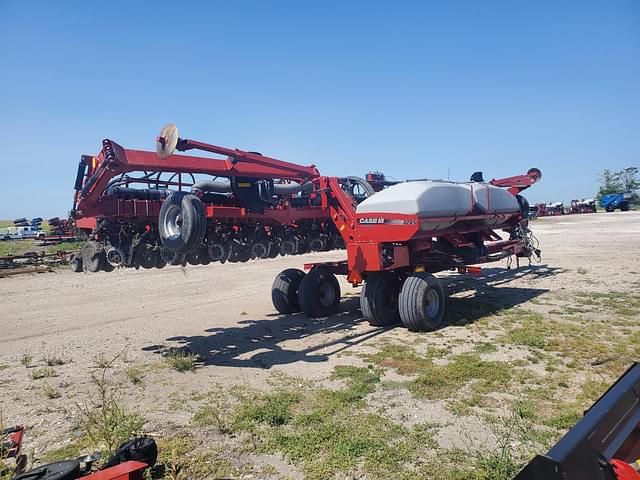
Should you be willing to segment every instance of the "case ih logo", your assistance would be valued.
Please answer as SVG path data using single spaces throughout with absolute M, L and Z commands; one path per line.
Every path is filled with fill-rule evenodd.
M 384 224 L 385 221 L 384 218 L 360 218 L 359 221 L 360 224 Z

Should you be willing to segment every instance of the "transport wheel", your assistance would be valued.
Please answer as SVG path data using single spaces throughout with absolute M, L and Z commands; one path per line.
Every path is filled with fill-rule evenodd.
M 106 262 L 103 246 L 99 243 L 94 241 L 89 241 L 82 247 L 81 252 L 83 268 L 92 273 L 99 271 Z
M 300 311 L 300 306 L 298 298 L 298 293 L 301 282 L 305 276 L 304 272 L 298 269 L 286 269 L 276 276 L 272 285 L 272 302 L 277 311 L 282 314 L 288 314 Z
M 615 208 L 612 206 L 608 206 L 605 208 L 606 212 L 614 212 Z
M 72 254 L 70 257 L 69 264 L 71 271 L 77 273 L 81 272 L 83 269 L 82 260 L 80 256 L 76 254 Z
M 620 204 L 620 210 L 623 211 L 629 211 L 630 207 L 628 203 L 624 202 Z
M 337 312 L 339 306 L 341 294 L 339 284 L 337 279 L 327 268 L 321 267 L 316 267 L 303 278 L 300 284 L 298 295 L 298 300 L 301 308 L 304 313 L 313 318 L 318 317 L 325 317 Z
M 445 306 L 445 297 L 443 288 L 437 279 L 431 274 L 424 272 L 420 272 L 409 276 L 405 281 L 400 292 L 399 301 L 399 312 L 402 323 L 411 331 L 431 331 L 440 327 L 443 321 Z
M 396 324 L 400 322 L 400 315 L 398 302 L 402 283 L 400 278 L 396 275 L 390 272 L 377 272 L 368 277 L 362 289 L 360 299 L 362 313 L 365 319 L 373 326 L 387 326 Z
M 161 242 L 167 250 L 180 254 L 188 254 L 197 249 L 203 241 L 206 231 L 206 216 L 201 202 L 195 195 L 184 192 L 174 192 L 163 201 L 159 216 L 159 234 Z
M 345 242 L 342 236 L 340 235 L 336 235 L 333 239 L 333 249 L 341 250 L 346 248 Z

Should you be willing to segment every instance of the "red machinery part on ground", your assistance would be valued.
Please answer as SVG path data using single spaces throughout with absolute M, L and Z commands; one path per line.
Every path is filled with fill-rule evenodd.
M 144 476 L 144 472 L 148 465 L 141 462 L 131 460 L 107 469 L 98 471 L 82 477 L 80 477 L 80 480 L 143 480 Z

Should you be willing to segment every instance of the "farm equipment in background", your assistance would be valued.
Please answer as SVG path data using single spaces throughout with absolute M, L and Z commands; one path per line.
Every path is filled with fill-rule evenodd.
M 619 208 L 622 211 L 628 211 L 630 208 L 630 204 L 631 194 L 621 192 L 619 193 L 603 195 L 599 199 L 600 207 L 605 209 L 606 212 L 612 212 Z
M 569 209 L 567 213 L 574 214 L 597 213 L 596 199 L 582 199 L 580 200 L 573 200 L 571 201 Z
M 327 204 L 322 203 L 318 169 L 313 165 L 305 166 L 286 162 L 257 153 L 228 148 L 180 138 L 174 126 L 167 126 L 158 139 L 156 152 L 125 149 L 111 140 L 104 140 L 101 152 L 95 156 L 82 155 L 76 177 L 74 202 L 71 217 L 76 229 L 89 239 L 71 263 L 73 271 L 109 271 L 117 267 L 161 268 L 168 264 L 207 264 L 211 262 L 245 262 L 249 260 L 344 248 L 344 241 L 331 221 Z M 338 180 L 341 188 L 358 202 L 376 192 L 372 184 L 358 177 L 343 177 Z M 166 154 L 175 149 L 181 151 L 198 150 L 216 157 L 202 157 Z
M 640 392 L 640 364 L 635 363 L 585 413 L 583 418 L 546 454 L 537 456 L 516 476 L 514 480 L 640 480 Z
M 564 206 L 562 202 L 551 202 L 549 203 L 543 203 L 535 204 L 538 208 L 537 216 L 540 217 L 552 216 L 563 215 L 565 214 Z

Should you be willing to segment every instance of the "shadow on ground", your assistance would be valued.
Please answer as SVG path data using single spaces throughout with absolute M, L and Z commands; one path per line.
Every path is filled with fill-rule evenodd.
M 534 280 L 552 277 L 563 272 L 563 268 L 551 267 L 544 265 L 534 265 L 517 269 L 491 268 L 483 268 L 480 275 L 474 276 L 465 275 L 449 277 L 443 280 L 443 285 L 448 296 L 447 303 L 447 325 L 464 325 L 472 323 L 481 318 L 524 303 L 531 300 L 548 291 L 548 289 L 506 286 L 511 282 L 525 279 Z M 463 292 L 470 294 L 460 297 L 453 296 Z
M 329 357 L 370 339 L 388 329 L 369 327 L 364 331 L 357 327 L 366 322 L 361 316 L 359 308 L 359 297 L 347 297 L 342 300 L 340 313 L 324 319 L 311 319 L 302 314 L 284 315 L 271 314 L 264 319 L 238 321 L 237 326 L 225 328 L 211 327 L 203 335 L 191 336 L 176 336 L 166 339 L 185 350 L 198 354 L 202 365 L 211 365 L 258 368 L 265 368 L 298 362 L 326 362 Z M 509 282 L 527 277 L 532 279 L 549 277 L 561 273 L 561 269 L 544 266 L 534 266 L 520 269 L 486 268 L 477 276 L 455 276 L 443 278 L 443 284 L 448 295 L 464 292 L 469 294 L 463 298 L 449 297 L 447 307 L 447 325 L 466 325 L 495 312 L 521 304 L 545 293 L 546 289 L 506 287 Z M 162 354 L 169 348 L 165 345 L 152 345 L 142 349 Z

